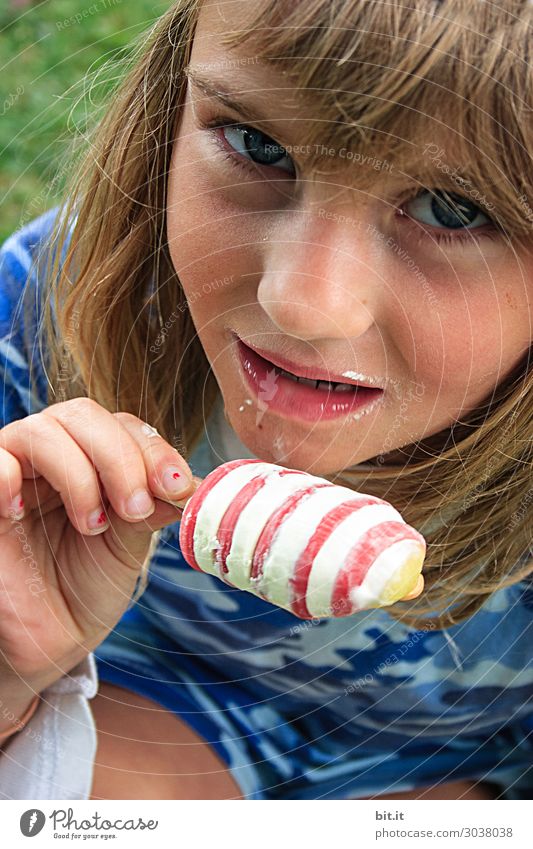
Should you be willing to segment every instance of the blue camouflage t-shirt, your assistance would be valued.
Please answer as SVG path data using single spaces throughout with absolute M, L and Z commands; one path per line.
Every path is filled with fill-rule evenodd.
M 369 610 L 347 618 L 304 621 L 248 593 L 236 590 L 214 577 L 191 569 L 180 554 L 177 522 L 163 530 L 151 567 L 148 587 L 95 652 L 99 677 L 156 700 L 187 722 L 221 755 L 247 799 L 344 799 L 401 791 L 461 779 L 492 781 L 501 789 L 500 798 L 530 799 L 533 791 L 533 584 L 525 581 L 494 593 L 477 613 L 466 621 L 444 630 L 415 631 L 392 618 L 385 609 Z M 0 427 L 46 407 L 46 380 L 37 349 L 25 347 L 20 296 L 32 261 L 47 241 L 57 210 L 50 210 L 12 235 L 0 250 L 0 374 L 2 386 Z M 223 461 L 250 455 L 225 421 L 218 404 L 190 464 L 194 473 L 203 476 Z M 37 322 L 46 285 L 37 270 L 28 279 Z M 37 391 L 29 392 L 28 361 L 38 364 Z

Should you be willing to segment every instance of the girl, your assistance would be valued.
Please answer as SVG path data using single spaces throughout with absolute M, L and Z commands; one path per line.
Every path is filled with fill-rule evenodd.
M 2 248 L 2 356 L 5 418 L 0 432 L 2 597 L 0 616 L 4 748 L 0 763 L 0 787 L 6 798 L 529 798 L 533 784 L 531 773 L 531 457 L 533 218 L 530 32 L 533 10 L 526 0 L 493 4 L 460 0 L 309 0 L 305 2 L 178 0 L 153 28 L 95 131 L 62 204 L 15 234 Z M 345 618 L 306 621 L 187 567 L 178 548 L 179 508 L 208 470 L 236 457 L 260 457 L 389 499 L 429 542 L 420 597 Z

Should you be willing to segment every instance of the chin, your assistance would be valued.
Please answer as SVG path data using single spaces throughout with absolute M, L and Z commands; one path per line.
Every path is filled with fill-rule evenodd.
M 302 423 L 301 428 L 290 426 L 266 415 L 256 422 L 257 410 L 250 410 L 248 421 L 240 420 L 230 422 L 240 440 L 255 457 L 269 463 L 274 463 L 320 476 L 335 474 L 349 467 L 368 459 L 369 454 L 354 458 L 341 451 L 324 445 L 324 440 L 319 431 L 311 432 L 307 423 Z

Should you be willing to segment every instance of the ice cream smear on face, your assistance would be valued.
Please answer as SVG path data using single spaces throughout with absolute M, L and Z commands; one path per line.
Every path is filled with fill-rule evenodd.
M 186 504 L 180 526 L 180 546 L 186 561 L 194 568 L 218 577 L 231 586 L 248 591 L 303 618 L 341 617 L 366 609 L 390 605 L 412 592 L 418 582 L 426 551 L 425 540 L 421 534 L 404 522 L 399 512 L 384 500 L 357 492 L 308 473 L 253 459 L 228 461 L 210 473 Z

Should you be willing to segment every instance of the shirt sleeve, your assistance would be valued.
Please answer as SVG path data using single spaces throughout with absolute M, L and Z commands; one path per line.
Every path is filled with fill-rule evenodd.
M 36 711 L 26 726 L 6 743 L 0 758 L 0 800 L 73 800 L 88 799 L 91 790 L 97 743 L 96 727 L 88 701 L 97 693 L 98 681 L 95 659 L 92 652 L 71 671 L 41 693 L 41 701 Z
M 92 652 L 72 670 L 41 693 L 40 705 L 26 726 L 7 741 L 0 753 L 0 799 L 88 799 L 91 790 L 97 735 L 89 701 L 97 692 L 98 682 L 95 659 Z M 24 314 L 21 297 L 26 285 L 31 288 L 31 303 L 38 303 L 38 276 L 32 265 L 35 253 L 44 242 L 54 218 L 55 210 L 51 210 L 12 235 L 0 248 L 0 428 L 47 406 L 44 392 L 32 393 L 30 387 L 28 355 L 24 337 Z M 39 314 L 36 305 L 34 319 Z
M 54 208 L 10 236 L 0 248 L 0 428 L 13 421 L 35 412 L 41 411 L 47 404 L 47 384 L 36 336 L 37 325 L 42 307 L 42 268 L 39 263 L 53 225 L 56 213 Z M 32 385 L 30 378 L 30 360 L 36 384 Z

